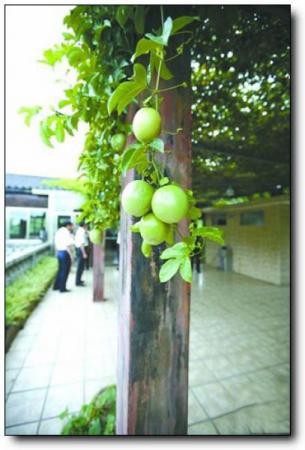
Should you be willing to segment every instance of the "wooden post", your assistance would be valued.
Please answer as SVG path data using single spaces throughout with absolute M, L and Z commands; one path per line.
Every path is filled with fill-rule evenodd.
M 162 285 L 158 278 L 160 263 L 159 256 L 164 247 L 156 247 L 148 260 L 140 253 L 141 239 L 139 235 L 130 232 L 131 218 L 121 211 L 121 242 L 120 251 L 121 294 L 119 308 L 119 326 L 117 391 L 117 435 L 187 435 L 188 370 L 190 286 L 181 280 L 179 275 L 169 282 Z M 163 129 L 173 131 L 181 127 L 184 131 L 176 136 L 164 135 L 167 145 L 172 151 L 165 159 L 167 174 L 186 188 L 191 186 L 191 119 L 190 88 L 167 92 L 161 110 Z M 180 58 L 172 69 L 175 76 L 175 84 L 190 79 L 190 59 L 188 55 Z M 130 171 L 124 184 L 134 179 L 135 174 Z M 180 231 L 187 232 L 187 222 L 183 221 L 180 226 Z
M 98 245 L 93 245 L 93 301 L 105 301 L 104 294 L 104 268 L 105 262 L 104 264 L 105 256 L 105 238 L 103 238 L 102 244 Z

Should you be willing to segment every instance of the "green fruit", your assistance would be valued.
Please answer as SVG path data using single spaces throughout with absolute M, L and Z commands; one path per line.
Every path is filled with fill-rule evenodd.
M 95 228 L 89 231 L 89 237 L 91 242 L 96 245 L 102 244 L 103 240 L 103 231 L 96 228 Z
M 145 242 L 151 245 L 158 245 L 162 243 L 166 238 L 168 231 L 168 226 L 157 218 L 151 212 L 143 217 L 140 222 L 140 233 L 142 237 Z
M 122 204 L 123 208 L 127 213 L 136 217 L 140 217 L 147 213 L 151 208 L 151 202 L 154 191 L 151 185 L 144 181 L 138 180 L 129 183 L 125 188 L 122 194 Z
M 135 114 L 132 125 L 133 132 L 138 140 L 144 143 L 149 143 L 159 135 L 161 131 L 161 118 L 159 113 L 155 109 L 147 107 L 142 108 Z
M 168 185 L 158 189 L 153 195 L 152 204 L 152 208 L 153 212 L 157 218 L 166 223 L 170 224 L 179 222 L 187 213 L 189 207 L 188 198 L 186 194 L 183 189 L 178 186 L 172 185 Z
M 110 142 L 112 149 L 118 152 L 120 152 L 124 149 L 126 142 L 126 136 L 122 133 L 118 133 L 114 135 L 113 135 Z
M 144 240 L 142 241 L 141 250 L 143 255 L 147 258 L 149 258 L 151 255 L 151 245 L 145 241 Z

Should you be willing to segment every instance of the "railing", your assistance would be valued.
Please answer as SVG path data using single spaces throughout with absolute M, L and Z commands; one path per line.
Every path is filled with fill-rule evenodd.
M 6 285 L 10 284 L 11 282 L 25 271 L 35 265 L 42 257 L 50 254 L 53 246 L 49 243 L 43 243 L 39 244 L 35 243 L 37 244 L 30 247 L 31 248 L 26 248 L 18 249 L 19 245 L 16 247 L 15 251 L 9 252 L 6 259 L 5 269 L 6 273 Z

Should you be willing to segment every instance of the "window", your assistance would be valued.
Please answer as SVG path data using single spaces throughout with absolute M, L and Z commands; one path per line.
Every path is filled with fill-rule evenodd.
M 249 211 L 245 212 L 240 213 L 240 225 L 256 225 L 254 226 L 264 225 L 264 211 Z
M 9 223 L 9 238 L 12 239 L 25 239 L 26 237 L 27 225 L 27 217 L 25 213 L 23 212 L 13 211 L 11 215 Z
M 59 229 L 65 222 L 70 221 L 71 221 L 71 216 L 61 215 L 59 217 L 58 215 L 57 221 L 57 225 Z
M 227 218 L 225 213 L 217 213 L 212 215 L 212 225 L 215 226 L 227 225 Z
M 41 230 L 45 229 L 45 219 L 46 214 L 44 213 L 38 212 L 40 213 L 31 213 L 30 220 L 29 237 L 32 238 L 39 238 L 41 235 Z

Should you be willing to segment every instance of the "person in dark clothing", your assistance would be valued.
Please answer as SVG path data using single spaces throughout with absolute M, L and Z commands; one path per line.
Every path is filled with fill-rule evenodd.
M 72 222 L 65 222 L 63 226 L 58 229 L 55 235 L 55 242 L 56 254 L 58 261 L 58 270 L 56 278 L 53 289 L 62 292 L 70 292 L 66 287 L 66 285 L 71 266 L 72 258 L 73 235 L 72 234 L 73 226 Z
M 201 271 L 201 256 L 202 254 L 199 249 L 198 244 L 197 246 L 196 244 L 195 251 L 196 251 L 195 255 L 193 255 L 191 259 L 191 263 L 192 271 L 194 266 L 195 265 L 197 273 L 200 273 Z M 197 239 L 199 240 L 198 237 Z M 195 243 L 197 244 L 197 242 Z
M 84 286 L 84 282 L 81 279 L 85 266 L 85 261 L 87 260 L 88 256 L 85 249 L 86 243 L 87 242 L 86 237 L 87 226 L 84 222 L 80 222 L 79 227 L 76 233 L 75 238 L 75 243 L 77 259 L 77 263 L 76 280 L 75 282 L 76 286 Z

